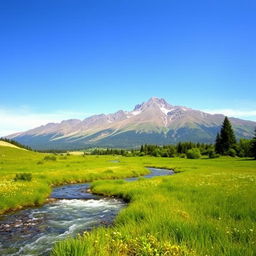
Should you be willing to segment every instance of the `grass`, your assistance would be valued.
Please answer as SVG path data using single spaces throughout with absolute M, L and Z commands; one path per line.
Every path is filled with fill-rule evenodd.
M 108 228 L 100 228 L 75 239 L 69 239 L 61 242 L 56 245 L 52 255 L 56 256 L 63 255 L 100 255 L 172 255 L 251 256 L 255 255 L 256 249 L 256 228 L 255 224 L 256 218 L 256 162 L 231 158 L 209 159 L 201 159 L 195 160 L 181 159 L 145 158 L 139 160 L 134 157 L 134 161 L 140 161 L 143 166 L 153 166 L 173 168 L 181 172 L 173 176 L 154 178 L 150 180 L 142 179 L 134 182 L 104 181 L 97 181 L 93 183 L 93 192 L 109 195 L 115 195 L 130 201 L 129 206 L 120 212 L 116 219 L 114 227 Z
M 136 176 L 148 172 L 141 164 L 135 162 L 128 158 L 124 158 L 119 164 L 110 161 L 119 157 L 107 156 L 100 157 L 96 156 L 66 155 L 57 155 L 38 153 L 4 146 L 0 146 L 0 214 L 9 211 L 19 209 L 26 206 L 32 206 L 44 203 L 51 192 L 51 187 L 62 184 L 69 183 L 89 182 L 100 179 L 113 179 Z M 33 178 L 28 182 L 16 177 L 22 177 L 29 173 Z
M 113 226 L 109 228 L 98 228 L 90 232 L 57 243 L 52 253 L 53 256 L 80 256 L 88 255 L 99 256 L 136 255 L 207 256 L 254 256 L 256 251 L 256 185 L 256 161 L 236 158 L 194 159 L 139 157 L 91 156 L 72 155 L 68 156 L 55 155 L 56 159 L 49 158 L 47 154 L 38 153 L 0 146 L 0 208 L 2 212 L 23 206 L 43 203 L 50 192 L 53 185 L 74 182 L 94 181 L 92 188 L 95 193 L 119 196 L 129 201 L 129 205 L 121 211 L 117 217 Z M 142 178 L 134 182 L 127 182 L 117 179 L 141 174 L 146 172 L 145 166 L 152 166 L 166 168 L 175 168 L 177 175 L 146 179 Z M 14 180 L 16 174 L 32 173 L 32 181 Z M 118 159 L 118 162 L 111 162 Z

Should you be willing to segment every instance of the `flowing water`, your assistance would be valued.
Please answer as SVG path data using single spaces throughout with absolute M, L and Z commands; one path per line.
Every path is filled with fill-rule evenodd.
M 3 215 L 0 220 L 0 255 L 16 256 L 49 255 L 54 243 L 69 236 L 74 236 L 87 230 L 87 231 L 100 225 L 107 225 L 111 224 L 118 213 L 126 205 L 122 200 L 113 198 L 108 198 L 96 195 L 86 192 L 90 185 L 89 183 L 82 184 L 68 185 L 57 187 L 53 190 L 51 197 L 54 201 L 37 208 L 30 208 L 11 214 Z M 149 168 L 151 173 L 142 177 L 149 178 L 173 174 L 173 171 L 164 169 Z M 126 180 L 131 182 L 139 178 L 128 178 Z

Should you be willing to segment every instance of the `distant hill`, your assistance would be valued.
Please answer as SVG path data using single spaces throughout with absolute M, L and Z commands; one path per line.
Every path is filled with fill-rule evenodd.
M 22 148 L 21 148 L 10 143 L 0 140 L 0 146 L 6 147 L 10 147 L 24 150 L 26 149 Z
M 0 146 L 9 147 L 25 150 L 31 150 L 31 148 L 27 146 L 23 145 L 20 143 L 14 140 L 6 138 L 0 138 Z
M 197 110 L 182 106 L 174 106 L 168 103 L 163 99 L 153 97 L 146 102 L 136 105 L 132 111 L 126 111 L 120 110 L 113 114 L 105 114 L 95 115 L 82 120 L 75 119 L 65 120 L 60 123 L 51 123 L 23 132 L 10 135 L 6 137 L 15 140 L 23 144 L 28 145 L 35 149 L 76 149 L 94 146 L 103 147 L 117 147 L 121 148 L 136 147 L 142 144 L 169 144 L 176 143 L 180 141 L 186 141 L 212 143 L 215 139 L 217 131 L 219 131 L 221 125 L 224 119 L 224 115 L 218 114 L 210 114 Z M 256 122 L 243 120 L 235 118 L 229 118 L 232 124 L 237 138 L 252 138 L 253 131 L 256 126 Z

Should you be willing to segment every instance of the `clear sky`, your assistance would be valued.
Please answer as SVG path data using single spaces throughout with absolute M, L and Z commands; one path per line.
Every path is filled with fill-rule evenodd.
M 182 105 L 214 113 L 219 112 L 256 121 L 256 0 L 250 0 L 131 0 L 30 0 L 9 0 L 0 3 L 0 136 L 30 128 L 47 122 L 70 118 L 83 118 L 92 114 L 114 112 L 120 109 L 129 110 L 152 96 L 165 98 L 171 104 Z

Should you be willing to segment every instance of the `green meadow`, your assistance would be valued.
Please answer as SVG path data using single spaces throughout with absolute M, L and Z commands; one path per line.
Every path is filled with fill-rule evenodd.
M 17 209 L 25 206 L 42 204 L 50 193 L 52 186 L 60 184 L 92 181 L 92 189 L 95 193 L 120 197 L 129 202 L 128 206 L 121 210 L 112 226 L 97 228 L 90 232 L 86 232 L 75 238 L 70 238 L 56 244 L 52 252 L 53 256 L 66 256 L 70 255 L 79 256 L 89 255 L 93 256 L 128 255 L 156 255 L 187 256 L 191 255 L 214 256 L 226 255 L 231 256 L 255 256 L 256 247 L 256 161 L 248 159 L 227 157 L 212 159 L 192 159 L 148 157 L 94 156 L 70 155 L 53 155 L 38 153 L 7 147 L 0 147 L 0 208 L 2 213 L 10 209 Z M 176 175 L 147 179 L 141 177 L 138 181 L 130 182 L 123 181 L 124 177 L 138 176 L 147 173 L 146 166 L 175 169 Z M 31 182 L 14 178 L 20 173 L 32 173 L 32 178 Z
M 9 210 L 19 209 L 25 206 L 32 206 L 41 204 L 45 202 L 51 191 L 51 187 L 56 186 L 61 184 L 72 183 L 90 182 L 100 179 L 113 179 L 143 175 L 149 171 L 140 164 L 131 159 L 127 158 L 118 164 L 114 163 L 115 157 L 111 156 L 105 156 L 101 157 L 97 156 L 69 155 L 65 154 L 61 155 L 46 154 L 23 150 L 4 146 L 0 146 L 0 214 Z M 15 180 L 16 174 L 32 173 L 32 181 Z

